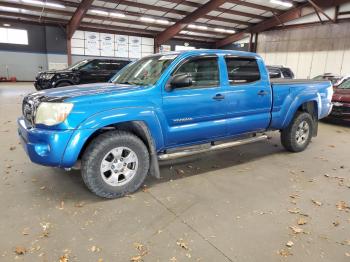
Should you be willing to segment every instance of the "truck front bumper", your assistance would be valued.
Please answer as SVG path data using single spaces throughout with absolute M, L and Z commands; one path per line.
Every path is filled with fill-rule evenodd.
M 61 167 L 67 167 L 62 162 L 62 161 L 66 147 L 67 146 L 74 131 L 72 130 L 50 130 L 40 129 L 33 127 L 29 127 L 26 123 L 23 117 L 22 117 L 17 120 L 18 126 L 18 132 L 21 142 L 22 146 L 32 162 L 42 165 L 48 166 Z

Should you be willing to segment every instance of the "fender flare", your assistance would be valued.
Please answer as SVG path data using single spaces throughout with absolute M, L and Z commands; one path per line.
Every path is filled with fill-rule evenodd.
M 160 177 L 157 155 L 157 151 L 164 147 L 164 142 L 162 129 L 156 113 L 150 108 L 129 107 L 131 108 L 121 108 L 104 111 L 91 116 L 83 121 L 74 131 L 65 149 L 61 162 L 61 167 L 70 167 L 74 166 L 80 155 L 88 143 L 101 131 L 105 131 L 114 127 L 119 127 L 127 131 L 130 126 L 124 124 L 132 123 L 132 129 L 145 143 L 149 150 L 151 158 L 151 162 L 150 173 L 154 176 L 158 178 Z

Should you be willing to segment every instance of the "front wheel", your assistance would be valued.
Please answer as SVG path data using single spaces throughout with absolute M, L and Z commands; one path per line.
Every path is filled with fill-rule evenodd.
M 149 168 L 149 153 L 144 143 L 136 136 L 130 133 L 122 131 L 110 131 L 100 135 L 90 143 L 82 157 L 82 176 L 85 184 L 92 192 L 101 197 L 108 198 L 117 198 L 135 192 L 141 186 L 147 175 Z
M 306 112 L 297 112 L 294 118 L 287 128 L 283 129 L 281 133 L 281 143 L 288 151 L 293 152 L 300 152 L 306 149 L 310 142 L 312 137 L 314 126 L 314 122 L 311 115 Z

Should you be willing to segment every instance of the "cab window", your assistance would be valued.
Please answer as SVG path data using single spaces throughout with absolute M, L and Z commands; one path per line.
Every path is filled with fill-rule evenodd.
M 195 57 L 197 58 L 192 58 L 188 60 L 182 64 L 176 69 L 172 75 L 184 74 L 185 73 L 190 75 L 192 79 L 192 85 L 187 88 L 201 88 L 217 86 L 219 85 L 219 78 L 218 57 Z
M 225 59 L 227 67 L 229 83 L 232 85 L 238 84 L 251 83 L 260 80 L 260 72 L 257 61 L 255 58 L 232 57 L 226 57 Z

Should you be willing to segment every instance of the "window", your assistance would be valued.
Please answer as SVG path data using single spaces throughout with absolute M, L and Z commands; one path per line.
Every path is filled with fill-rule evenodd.
M 0 43 L 13 44 L 28 45 L 28 35 L 27 30 L 18 29 L 6 28 L 1 28 L 0 26 Z
M 226 57 L 225 59 L 227 64 L 228 76 L 230 84 L 234 84 L 249 83 L 254 82 L 260 80 L 260 73 L 258 65 L 256 59 L 252 58 L 234 57 Z
M 195 58 L 189 60 L 183 64 L 177 69 L 173 75 L 181 74 L 185 73 L 189 74 L 192 78 L 192 86 L 189 88 L 219 86 L 219 72 L 217 60 L 217 57 L 199 57 Z
M 121 69 L 130 62 L 126 61 L 122 61 L 108 60 L 110 61 L 106 61 L 104 65 L 104 68 L 107 70 L 113 71 L 117 70 L 121 70 Z
M 153 56 L 143 58 L 126 66 L 127 70 L 123 70 L 110 80 L 116 84 L 139 85 L 144 86 L 154 85 L 159 79 L 161 75 L 164 71 L 177 56 L 178 55 L 159 55 Z

